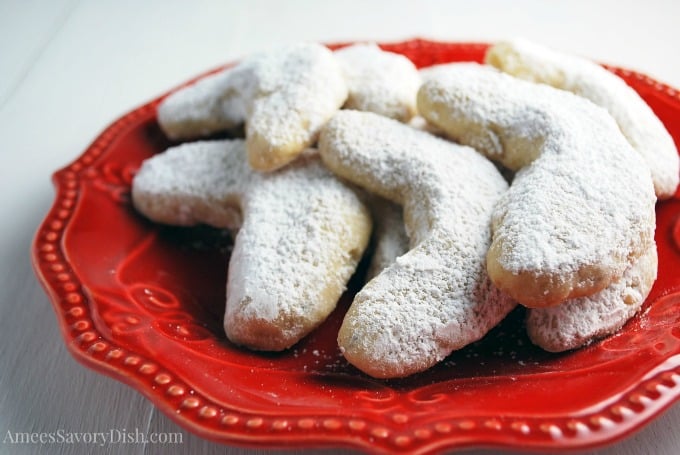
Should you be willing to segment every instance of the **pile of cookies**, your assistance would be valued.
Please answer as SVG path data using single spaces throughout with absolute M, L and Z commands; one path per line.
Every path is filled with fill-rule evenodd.
M 678 153 L 669 134 L 644 101 L 620 79 L 591 61 L 561 54 L 526 41 L 511 41 L 489 47 L 485 65 L 458 62 L 419 70 L 407 59 L 370 44 L 353 45 L 333 52 L 318 44 L 299 44 L 260 54 L 171 94 L 158 107 L 158 122 L 167 136 L 183 143 L 145 161 L 132 182 L 134 207 L 145 216 L 160 223 L 187 226 L 203 223 L 237 232 L 229 265 L 224 329 L 230 341 L 255 350 L 286 350 L 321 324 L 334 308 L 373 237 L 369 279 L 355 296 L 338 335 L 339 348 L 347 360 L 365 373 L 378 378 L 402 377 L 426 370 L 460 348 L 480 339 L 518 304 L 528 307 L 526 325 L 531 341 L 549 351 L 566 351 L 613 333 L 640 309 L 656 278 L 655 202 L 674 195 L 679 179 Z M 245 123 L 245 139 L 201 141 L 204 137 Z

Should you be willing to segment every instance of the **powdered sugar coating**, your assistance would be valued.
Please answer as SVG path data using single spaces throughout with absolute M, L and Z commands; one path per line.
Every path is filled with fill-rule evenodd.
M 404 224 L 401 206 L 377 197 L 374 197 L 370 200 L 369 205 L 373 221 L 373 235 L 374 249 L 369 267 L 366 274 L 366 278 L 370 279 L 376 276 L 384 269 L 395 262 L 397 258 L 405 253 L 409 250 L 409 241 Z
M 273 173 L 263 174 L 253 171 L 245 160 L 245 143 L 241 140 L 196 142 L 178 146 L 145 161 L 133 182 L 133 202 L 138 210 L 153 220 L 165 223 L 184 225 L 208 223 L 218 227 L 239 228 L 229 264 L 225 321 L 225 330 L 230 340 L 254 349 L 279 350 L 289 347 L 321 323 L 334 308 L 367 245 L 371 227 L 370 215 L 354 191 L 334 177 L 320 162 L 317 153 L 311 151 L 292 164 Z
M 401 55 L 381 50 L 376 44 L 356 44 L 338 50 L 334 53 L 342 68 L 347 82 L 349 93 L 345 108 L 371 112 L 405 122 L 409 120 L 416 112 L 416 95 L 421 82 L 418 71 L 413 63 L 407 58 Z
M 169 138 L 177 140 L 198 138 L 240 125 L 244 122 L 247 115 L 247 101 L 254 96 L 255 86 L 254 80 L 249 76 L 249 64 L 245 62 L 237 66 L 205 77 L 194 83 L 171 94 L 160 103 L 157 112 L 159 126 Z
M 607 111 L 580 97 L 545 85 L 522 81 L 485 66 L 451 64 L 447 71 L 440 71 L 420 88 L 418 104 L 421 114 L 456 140 L 475 147 L 482 153 L 512 169 L 519 169 L 508 192 L 499 201 L 493 215 L 493 239 L 488 258 L 489 272 L 495 284 L 527 306 L 550 306 L 571 298 L 587 295 L 605 288 L 616 279 L 652 244 L 655 225 L 654 205 L 656 200 L 649 171 L 639 154 L 635 153 Z
M 159 107 L 158 116 L 159 123 L 167 135 L 174 139 L 194 138 L 219 131 L 246 122 L 246 141 L 250 165 L 258 170 L 271 171 L 288 163 L 316 141 L 320 127 L 343 105 L 347 97 L 347 86 L 340 67 L 332 52 L 320 44 L 302 43 L 251 56 L 234 67 L 203 79 L 193 85 L 177 91 L 164 100 Z
M 526 328 L 530 338 L 534 344 L 550 352 L 560 352 L 578 348 L 615 333 L 640 310 L 656 278 L 658 264 L 655 244 L 625 271 L 622 277 L 603 290 L 589 296 L 570 300 L 553 307 L 529 309 L 527 315 Z M 404 230 L 401 208 L 376 197 L 370 204 L 374 222 L 375 251 L 367 275 L 368 279 L 373 278 L 409 250 L 408 239 Z
M 615 333 L 632 317 L 640 310 L 656 278 L 658 263 L 656 246 L 652 245 L 639 259 L 626 270 L 622 277 L 603 290 L 589 296 L 566 301 L 554 307 L 529 309 L 526 322 L 527 331 L 532 342 L 546 350 L 556 352 L 579 348 L 595 340 Z
M 370 375 L 381 378 L 406 376 L 429 368 L 452 352 L 482 337 L 514 307 L 514 303 L 491 284 L 486 272 L 485 257 L 490 240 L 490 219 L 493 205 L 508 186 L 492 164 L 472 149 L 450 143 L 390 119 L 370 113 L 341 110 L 322 130 L 319 147 L 323 162 L 337 174 L 368 190 L 403 206 L 405 222 L 411 249 L 364 286 L 356 295 L 340 329 L 338 340 L 346 358 L 353 364 Z
M 592 61 L 572 55 L 565 54 L 525 40 L 517 39 L 493 45 L 486 53 L 486 62 L 507 73 L 526 80 L 550 85 L 557 88 L 569 91 L 586 98 L 605 109 L 614 117 L 624 135 L 636 151 L 641 154 L 651 171 L 657 196 L 664 199 L 672 196 L 676 191 L 680 177 L 680 160 L 673 140 L 663 124 L 636 91 L 626 84 L 624 80 Z

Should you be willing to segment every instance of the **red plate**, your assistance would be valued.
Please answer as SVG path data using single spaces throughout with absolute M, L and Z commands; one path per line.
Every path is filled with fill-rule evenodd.
M 344 361 L 335 343 L 338 326 L 356 288 L 355 283 L 328 322 L 289 351 L 277 354 L 260 354 L 237 348 L 226 340 L 221 327 L 230 240 L 222 233 L 207 228 L 185 229 L 162 227 L 146 221 L 133 210 L 129 197 L 131 178 L 143 160 L 169 146 L 155 123 L 157 99 L 122 117 L 105 130 L 78 160 L 53 175 L 58 194 L 35 238 L 32 254 L 35 268 L 52 301 L 67 347 L 81 363 L 133 386 L 180 425 L 208 439 L 229 444 L 272 446 L 342 446 L 388 452 L 405 451 L 422 453 L 471 446 L 551 450 L 592 447 L 623 438 L 652 418 L 680 397 L 680 197 L 657 204 L 657 237 L 661 272 L 643 310 L 615 336 L 575 352 L 554 356 L 532 346 L 525 334 L 519 309 L 483 340 L 451 355 L 447 360 L 427 372 L 403 380 L 381 381 L 366 377 Z M 453 61 L 482 60 L 485 44 L 439 43 L 417 40 L 383 46 L 405 55 L 421 66 Z M 679 143 L 680 139 L 680 96 L 676 90 L 637 73 L 613 68 L 648 101 Z

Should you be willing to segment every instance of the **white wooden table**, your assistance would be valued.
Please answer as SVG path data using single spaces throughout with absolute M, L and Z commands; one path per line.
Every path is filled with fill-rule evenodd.
M 260 1 L 0 0 L 0 206 L 4 215 L 0 227 L 0 453 L 252 453 L 244 449 L 216 445 L 184 432 L 132 389 L 78 365 L 64 347 L 51 306 L 33 274 L 29 259 L 29 244 L 53 198 L 50 174 L 75 158 L 102 129 L 120 115 L 191 76 L 238 57 L 282 43 L 309 40 L 327 42 L 352 39 L 394 41 L 420 36 L 445 40 L 486 41 L 519 35 L 604 62 L 638 70 L 680 88 L 680 26 L 680 2 L 673 0 L 552 2 L 540 0 L 498 1 L 404 1 L 371 2 L 364 0 L 320 1 Z M 59 430 L 86 432 L 117 430 L 168 432 L 182 431 L 182 445 L 146 444 L 93 446 L 82 444 L 40 445 L 13 445 L 2 441 L 9 432 L 43 432 Z M 624 441 L 593 454 L 680 454 L 680 405 L 675 405 L 643 430 Z

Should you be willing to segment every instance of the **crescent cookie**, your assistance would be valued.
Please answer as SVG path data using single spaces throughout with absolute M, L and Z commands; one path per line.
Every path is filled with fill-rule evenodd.
M 625 83 L 625 81 L 596 63 L 586 59 L 561 53 L 524 40 L 515 40 L 496 44 L 487 51 L 485 61 L 489 64 L 516 77 L 535 82 L 547 84 L 557 88 L 569 91 L 586 98 L 607 110 L 615 119 L 624 135 L 636 151 L 642 155 L 651 171 L 656 193 L 660 199 L 670 198 L 675 193 L 680 177 L 680 162 L 674 141 L 663 124 L 637 92 Z
M 418 100 L 419 112 L 457 142 L 475 147 L 478 151 L 517 172 L 509 191 L 502 196 L 494 212 L 492 227 L 493 239 L 487 258 L 488 271 L 493 283 L 529 308 L 551 306 L 569 299 L 585 296 L 601 290 L 623 275 L 624 271 L 653 244 L 655 224 L 655 194 L 649 171 L 640 155 L 634 152 L 609 114 L 589 101 L 568 92 L 514 78 L 489 67 L 475 64 L 453 64 L 445 71 L 440 71 L 420 88 Z
M 490 221 L 493 206 L 508 185 L 492 164 L 469 147 L 458 146 L 393 120 L 371 113 L 346 110 L 338 112 L 321 131 L 319 150 L 324 164 L 337 174 L 369 191 L 403 206 L 403 214 L 411 249 L 364 286 L 356 295 L 339 331 L 338 343 L 347 360 L 365 373 L 378 378 L 402 377 L 425 370 L 443 359 L 453 351 L 481 338 L 516 305 L 491 284 L 486 271 L 485 256 L 491 238 Z
M 626 270 L 622 277 L 603 290 L 589 296 L 570 300 L 554 307 L 529 309 L 526 320 L 527 333 L 534 344 L 548 351 L 559 352 L 578 348 L 596 340 L 615 333 L 632 317 L 640 310 L 656 279 L 658 264 L 656 246 L 652 245 L 640 258 Z
M 316 141 L 320 128 L 343 104 L 348 96 L 347 87 L 341 68 L 330 50 L 318 44 L 304 43 L 290 46 L 250 57 L 234 67 L 202 79 L 193 85 L 179 90 L 166 98 L 158 107 L 158 122 L 168 137 L 175 139 L 193 138 L 217 132 L 246 122 L 246 146 L 250 165 L 257 170 L 269 171 L 279 168 L 291 161 Z
M 347 81 L 349 93 L 344 108 L 372 112 L 404 122 L 408 121 L 416 112 L 416 95 L 421 83 L 418 71 L 413 63 L 407 58 L 401 55 L 381 50 L 376 44 L 358 44 L 339 49 L 334 53 L 342 68 Z
M 341 182 L 322 165 L 317 154 L 310 151 L 288 166 L 272 173 L 264 174 L 252 170 L 245 159 L 245 144 L 242 140 L 192 142 L 178 146 L 145 161 L 133 180 L 132 197 L 135 208 L 154 221 L 185 226 L 205 223 L 222 228 L 239 228 L 229 263 L 224 327 L 228 338 L 233 342 L 253 349 L 278 351 L 288 348 L 320 324 L 334 308 L 367 245 L 371 229 L 370 214 L 354 191 Z

